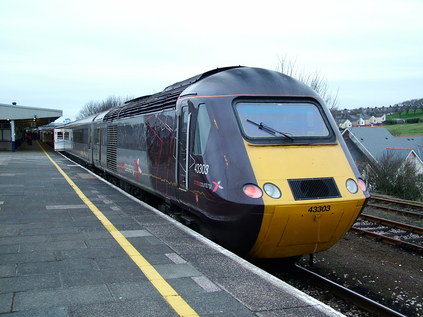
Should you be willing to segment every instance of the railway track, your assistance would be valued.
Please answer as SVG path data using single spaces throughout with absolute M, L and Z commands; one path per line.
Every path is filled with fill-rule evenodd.
M 375 203 L 370 202 L 365 206 L 370 207 L 380 209 L 396 213 L 411 217 L 417 218 L 419 219 L 423 219 L 423 210 L 421 211 L 412 211 L 408 210 L 400 209 L 393 207 L 382 205 Z
M 371 198 L 367 206 L 381 209 L 405 215 L 411 217 L 422 219 L 423 217 L 423 203 L 419 202 L 396 199 L 395 198 L 372 194 Z
M 259 261 L 254 264 L 280 279 L 292 285 L 296 288 L 326 303 L 342 313 L 351 314 L 355 316 L 404 316 L 404 315 L 367 297 L 345 287 L 317 273 L 298 264 L 282 264 L 277 261 Z
M 349 289 L 330 280 L 318 274 L 298 265 L 293 266 L 292 274 L 297 278 L 303 279 L 308 283 L 313 283 L 317 287 L 327 290 L 333 295 L 341 299 L 351 305 L 358 307 L 362 310 L 376 315 L 377 316 L 405 316 L 400 313 Z
M 401 246 L 408 250 L 412 250 L 419 253 L 423 253 L 423 228 L 402 223 L 386 219 L 365 214 L 362 214 L 351 229 L 353 231 L 389 244 Z
M 384 202 L 397 204 L 399 205 L 410 206 L 422 209 L 423 211 L 423 202 L 406 200 L 398 198 L 371 193 L 371 199 L 372 199 Z

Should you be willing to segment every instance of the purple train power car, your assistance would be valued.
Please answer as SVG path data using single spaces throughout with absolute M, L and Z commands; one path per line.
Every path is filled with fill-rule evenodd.
M 272 258 L 291 257 L 318 252 L 331 247 L 348 231 L 360 213 L 368 197 L 368 193 L 330 113 L 321 98 L 309 87 L 281 73 L 264 69 L 244 67 L 226 67 L 207 72 L 170 86 L 160 93 L 136 98 L 106 112 L 69 124 L 64 127 L 69 133 L 69 145 L 63 150 L 106 173 L 133 185 L 161 199 L 177 216 L 190 222 L 222 245 L 237 252 L 257 258 Z

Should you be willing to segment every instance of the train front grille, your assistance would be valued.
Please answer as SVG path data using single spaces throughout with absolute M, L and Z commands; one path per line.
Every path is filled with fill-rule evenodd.
M 301 179 L 292 179 L 288 180 L 289 184 L 295 200 L 309 200 L 313 199 L 334 198 L 341 197 L 340 193 L 334 180 L 331 176 L 330 178 L 323 178 Z

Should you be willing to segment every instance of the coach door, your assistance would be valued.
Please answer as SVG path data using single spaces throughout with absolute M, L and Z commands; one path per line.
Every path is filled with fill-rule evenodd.
M 186 101 L 183 101 L 181 111 L 178 120 L 178 134 L 176 168 L 176 175 L 178 186 L 181 190 L 188 190 L 189 168 L 190 148 L 189 150 L 190 138 L 190 132 L 191 114 L 188 105 Z
M 98 166 L 100 165 L 101 159 L 101 130 L 99 125 L 94 125 L 93 130 L 94 128 L 93 135 L 93 155 L 94 163 Z

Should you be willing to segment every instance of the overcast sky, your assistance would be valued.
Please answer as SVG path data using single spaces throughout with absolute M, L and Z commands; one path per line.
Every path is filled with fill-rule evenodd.
M 281 58 L 295 63 L 297 69 L 309 73 L 317 71 L 328 81 L 329 90 L 338 96 L 340 108 L 387 106 L 406 100 L 423 97 L 423 0 L 354 0 L 286 1 L 282 0 L 236 1 L 227 0 L 199 1 L 121 0 L 117 1 L 63 0 L 0 0 L 0 103 L 59 109 L 63 110 L 65 118 L 73 119 L 87 102 L 104 100 L 109 96 L 138 96 L 158 92 L 173 83 L 217 67 L 240 65 L 276 69 Z

